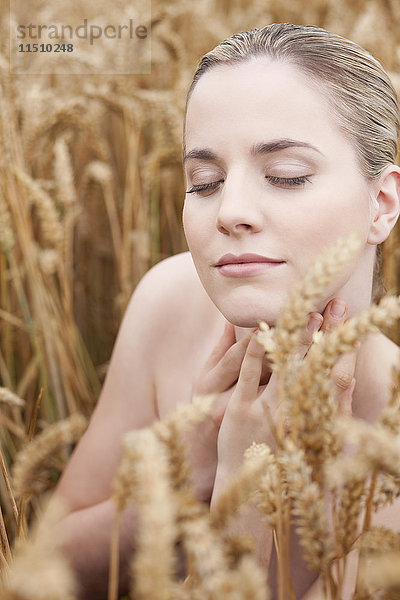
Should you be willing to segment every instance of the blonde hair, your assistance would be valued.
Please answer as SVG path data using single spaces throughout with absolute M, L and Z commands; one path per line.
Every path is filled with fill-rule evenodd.
M 388 165 L 396 161 L 399 130 L 399 105 L 395 90 L 387 74 L 378 60 L 354 42 L 316 26 L 285 23 L 276 23 L 235 34 L 204 55 L 200 60 L 187 95 L 184 122 L 183 147 L 185 152 L 185 126 L 188 101 L 200 76 L 215 65 L 231 65 L 246 61 L 256 56 L 266 56 L 275 60 L 281 60 L 295 65 L 317 84 L 331 106 L 343 133 L 355 147 L 362 174 L 369 179 L 377 178 Z M 373 278 L 372 301 L 378 300 L 385 292 L 381 274 L 381 247 L 377 246 Z

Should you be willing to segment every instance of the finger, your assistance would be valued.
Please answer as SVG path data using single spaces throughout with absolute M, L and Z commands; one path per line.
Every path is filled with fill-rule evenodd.
M 317 312 L 313 312 L 309 314 L 309 320 L 306 328 L 303 333 L 300 344 L 299 351 L 300 358 L 304 358 L 308 351 L 313 341 L 313 333 L 319 330 L 323 322 L 323 318 L 321 314 Z
M 234 325 L 228 321 L 225 321 L 225 326 L 222 335 L 216 345 L 213 349 L 211 353 L 204 366 L 204 369 L 210 370 L 218 363 L 230 347 L 235 344 L 236 340 Z
M 253 332 L 248 332 L 243 338 L 230 347 L 222 357 L 218 363 L 210 373 L 210 377 L 215 381 L 220 388 L 225 390 L 237 381 L 245 354 Z
M 260 378 L 262 371 L 262 364 L 265 352 L 264 347 L 257 340 L 257 333 L 253 333 L 248 345 L 241 367 L 238 381 L 235 392 L 235 396 L 238 400 L 251 401 L 257 397 L 260 383 Z
M 327 305 L 323 313 L 323 323 L 321 327 L 321 331 L 327 332 L 337 326 L 340 322 L 344 321 L 347 311 L 347 305 L 342 299 L 338 298 L 333 298 Z
M 231 387 L 237 381 L 244 356 L 251 336 L 251 331 L 239 341 L 229 347 L 216 365 L 210 369 L 205 365 L 196 379 L 194 390 L 198 393 L 215 393 L 223 392 Z
M 357 342 L 357 344 L 353 351 L 343 354 L 338 360 L 332 369 L 331 376 L 337 390 L 342 391 L 347 390 L 350 386 L 355 373 L 355 369 L 360 342 Z
M 335 365 L 332 370 L 331 377 L 334 388 L 334 397 L 337 403 L 339 412 L 342 414 L 351 414 L 352 410 L 351 406 L 353 393 L 355 384 L 355 378 L 354 376 L 358 353 L 360 346 L 360 342 L 357 343 L 353 351 L 342 355 Z
M 350 386 L 341 396 L 338 402 L 338 414 L 343 416 L 352 417 L 352 409 L 353 393 L 356 381 L 354 377 Z

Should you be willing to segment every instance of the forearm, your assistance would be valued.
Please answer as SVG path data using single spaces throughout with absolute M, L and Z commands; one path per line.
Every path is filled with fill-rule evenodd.
M 79 600 L 101 600 L 107 598 L 109 575 L 110 543 L 115 511 L 114 504 L 110 499 L 93 506 L 70 513 L 59 522 L 57 534 L 60 538 L 61 546 L 74 572 L 80 589 Z M 131 504 L 121 515 L 119 534 L 119 594 L 128 592 L 131 579 L 130 563 L 134 555 L 138 520 L 137 511 L 135 505 Z M 185 556 L 177 543 L 177 576 L 182 578 L 185 574 Z
M 114 504 L 110 499 L 93 506 L 70 513 L 58 524 L 61 546 L 67 558 L 71 564 L 81 590 L 80 599 L 86 600 L 107 598 L 110 551 L 110 540 L 114 517 Z M 129 585 L 129 560 L 132 555 L 137 524 L 136 508 L 132 506 L 122 514 L 120 532 L 119 549 L 119 562 L 120 566 L 119 573 L 120 589 L 121 593 L 127 590 Z
M 258 562 L 265 571 L 267 577 L 272 549 L 272 530 L 263 522 L 261 514 L 254 501 L 250 500 L 246 504 L 229 525 L 228 532 L 233 535 L 240 534 L 250 536 L 254 541 L 255 554 Z M 219 468 L 217 472 L 210 504 L 210 513 L 214 510 L 221 492 L 229 483 L 231 477 L 226 472 L 223 476 Z

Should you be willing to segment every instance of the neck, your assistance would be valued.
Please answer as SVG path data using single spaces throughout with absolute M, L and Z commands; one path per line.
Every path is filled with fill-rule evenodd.
M 372 292 L 372 270 L 369 269 L 370 277 L 366 277 L 366 270 L 359 269 L 354 272 L 352 277 L 348 279 L 340 289 L 336 289 L 334 293 L 329 296 L 318 303 L 314 311 L 319 312 L 322 316 L 329 301 L 334 298 L 339 298 L 345 301 L 347 306 L 346 320 L 360 312 L 371 304 Z M 241 327 L 235 325 L 235 330 L 236 340 L 238 341 L 244 337 L 246 333 L 254 329 L 254 327 Z M 274 327 L 276 323 L 268 323 L 270 327 Z

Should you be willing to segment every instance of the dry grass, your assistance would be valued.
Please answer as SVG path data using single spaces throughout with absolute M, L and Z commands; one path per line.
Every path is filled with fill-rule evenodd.
M 33 516 L 39 514 L 42 492 L 53 487 L 71 449 L 69 442 L 78 437 L 84 425 L 67 425 L 75 412 L 90 416 L 103 382 L 116 333 L 133 289 L 149 267 L 168 256 L 187 249 L 180 224 L 184 191 L 180 149 L 185 95 L 195 67 L 202 54 L 233 33 L 275 21 L 317 24 L 355 40 L 380 58 L 400 92 L 400 17 L 396 1 L 326 0 L 283 0 L 249 1 L 203 0 L 195 4 L 180 0 L 169 4 L 156 0 L 152 4 L 152 74 L 126 76 L 10 75 L 8 71 L 8 13 L 0 8 L 0 271 L 0 572 L 9 573 L 13 553 L 16 560 L 8 580 L 8 598 L 48 598 L 33 591 L 36 584 L 27 575 L 35 569 L 39 577 L 48 577 L 50 598 L 72 598 L 75 593 L 68 570 L 62 576 L 62 562 L 54 552 L 54 570 L 44 565 L 53 558 L 48 544 L 35 541 L 26 561 L 14 545 Z M 399 344 L 398 301 L 390 298 L 335 331 L 316 347 L 302 367 L 289 355 L 310 305 L 327 282 L 315 271 L 297 296 L 292 312 L 283 313 L 276 339 L 269 337 L 266 349 L 279 351 L 287 406 L 292 422 L 292 446 L 278 445 L 278 456 L 263 457 L 271 467 L 260 474 L 255 455 L 240 475 L 212 520 L 187 491 L 188 472 L 181 451 L 179 434 L 190 425 L 190 413 L 157 425 L 153 433 L 155 447 L 165 446 L 169 465 L 159 463 L 164 495 L 172 481 L 171 504 L 164 507 L 165 548 L 175 534 L 186 540 L 193 575 L 183 587 L 170 576 L 171 565 L 160 565 L 160 573 L 176 598 L 266 598 L 268 594 L 250 547 L 242 540 L 226 537 L 222 531 L 251 495 L 258 503 L 267 526 L 281 534 L 280 547 L 284 558 L 289 503 L 295 513 L 306 558 L 325 573 L 326 590 L 340 589 L 344 558 L 359 533 L 359 514 L 387 504 L 400 495 L 397 435 L 399 424 L 399 373 L 394 371 L 392 399 L 376 427 L 359 430 L 337 425 L 326 376 L 340 354 L 347 351 L 372 327 L 379 327 Z M 373 531 L 377 539 L 385 540 L 387 555 L 374 557 L 375 567 L 366 573 L 364 594 L 386 589 L 387 597 L 394 597 L 399 588 L 398 549 L 385 531 Z M 142 458 L 134 439 L 116 485 L 115 497 L 122 504 L 139 493 L 147 494 L 139 469 L 160 452 Z M 325 468 L 328 460 L 340 456 L 331 468 L 338 474 L 332 502 L 340 528 L 331 534 L 331 546 L 322 546 Z M 383 248 L 386 289 L 392 295 L 400 293 L 399 229 L 397 225 Z M 341 441 L 348 432 L 360 442 L 368 436 L 373 452 L 356 451 L 351 463 L 340 464 Z M 123 2 L 95 5 L 113 22 L 124 21 L 126 14 Z M 52 21 L 54 6 L 37 3 L 37 22 Z M 69 22 L 74 23 L 84 4 L 73 0 Z M 305 498 L 315 498 L 314 515 L 305 515 Z M 339 564 L 335 586 L 330 561 L 331 551 Z M 155 540 L 143 540 L 143 561 Z M 208 413 L 194 404 L 194 421 Z M 179 530 L 168 520 L 180 513 Z M 311 517 L 321 533 L 311 536 Z M 368 553 L 377 542 L 365 537 Z M 290 469 L 290 457 L 298 463 L 297 473 Z M 281 577 L 288 576 L 286 564 L 281 563 Z M 61 450 L 59 457 L 49 457 L 55 447 Z M 71 439 L 60 434 L 70 427 Z M 59 588 L 49 581 L 55 573 Z M 102 44 L 95 50 L 102 61 Z M 314 422 L 323 424 L 315 435 Z M 292 366 L 298 377 L 288 377 Z M 143 521 L 152 524 L 151 512 Z M 19 587 L 23 577 L 27 583 L 24 589 Z

